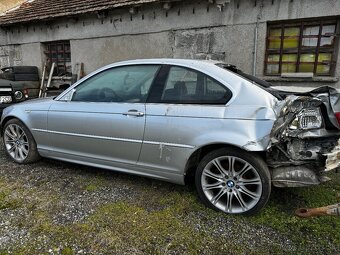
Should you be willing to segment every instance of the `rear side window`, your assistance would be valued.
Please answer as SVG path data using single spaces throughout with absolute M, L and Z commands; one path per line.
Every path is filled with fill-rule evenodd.
M 179 67 L 171 67 L 169 71 L 168 75 L 163 92 L 161 98 L 162 103 L 194 104 L 226 104 L 231 97 L 231 91 L 218 82 L 208 76 L 204 74 L 187 68 Z

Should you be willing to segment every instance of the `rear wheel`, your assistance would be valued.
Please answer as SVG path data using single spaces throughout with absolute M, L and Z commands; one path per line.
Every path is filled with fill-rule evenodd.
M 271 192 L 270 175 L 269 171 L 264 161 L 258 157 L 242 150 L 231 148 L 224 148 L 209 153 L 203 158 L 199 165 L 195 175 L 195 183 L 200 198 L 204 204 L 213 209 L 232 214 L 245 214 L 249 215 L 257 212 L 264 207 L 268 200 Z
M 12 119 L 7 122 L 4 127 L 3 142 L 5 147 L 6 153 L 12 160 L 18 163 L 23 164 L 31 163 L 37 161 L 40 157 L 37 150 L 37 146 L 35 141 L 32 135 L 26 126 L 22 122 L 17 119 Z

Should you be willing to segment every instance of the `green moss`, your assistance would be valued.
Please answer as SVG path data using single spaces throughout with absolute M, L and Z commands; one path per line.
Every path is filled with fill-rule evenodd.
M 200 201 L 198 201 L 197 195 L 191 192 L 178 192 L 174 191 L 176 192 L 172 192 L 166 196 L 161 196 L 158 201 L 158 203 L 169 208 L 173 213 L 179 213 L 177 214 L 184 213 L 202 210 L 204 209 L 204 207 Z
M 97 190 L 98 190 L 98 186 L 93 184 L 90 184 L 86 186 L 85 189 L 85 190 L 89 192 L 93 192 Z
M 74 255 L 75 254 L 73 250 L 71 249 L 73 248 L 67 247 L 66 247 L 62 249 L 61 252 L 62 255 Z
M 84 177 L 80 178 L 80 181 L 84 179 L 84 183 L 88 183 L 87 184 L 84 188 L 84 190 L 90 192 L 94 192 L 96 191 L 107 184 L 108 181 L 107 178 L 104 177 L 106 176 L 98 175 L 89 180 L 85 180 Z
M 130 247 L 148 254 L 161 254 L 173 252 L 183 254 L 200 254 L 202 247 L 202 243 L 206 247 L 213 249 L 218 253 L 225 253 L 231 247 L 227 239 L 215 239 L 211 236 L 195 230 L 193 226 L 186 224 L 181 218 L 184 212 L 182 207 L 174 210 L 173 207 L 158 211 L 149 212 L 140 207 L 120 202 L 103 206 L 92 215 L 88 220 L 88 224 L 98 229 L 105 229 L 105 231 L 100 233 L 100 238 L 110 249 L 115 250 L 127 249 Z M 239 250 L 241 248 L 233 247 Z
M 0 188 L 0 210 L 7 209 L 15 209 L 21 206 L 21 202 L 20 199 L 14 198 L 11 195 L 10 191 L 7 190 L 2 192 Z

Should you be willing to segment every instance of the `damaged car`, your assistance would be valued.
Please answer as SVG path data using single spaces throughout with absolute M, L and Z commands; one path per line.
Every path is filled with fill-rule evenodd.
M 271 187 L 298 187 L 318 184 L 328 179 L 324 176 L 327 154 L 334 154 L 340 135 L 340 94 L 335 88 L 325 87 L 306 93 L 291 93 L 274 90 L 264 81 L 244 73 L 233 66 L 213 61 L 166 59 L 121 61 L 104 67 L 83 78 L 57 97 L 34 100 L 5 108 L 1 121 L 1 132 L 6 154 L 17 163 L 24 164 L 35 162 L 41 157 L 50 158 L 154 178 L 182 185 L 193 181 L 202 202 L 210 208 L 232 214 L 254 214 L 264 207 L 270 197 Z

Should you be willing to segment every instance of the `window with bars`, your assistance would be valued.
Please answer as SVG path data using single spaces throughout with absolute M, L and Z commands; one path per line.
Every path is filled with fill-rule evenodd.
M 59 41 L 55 42 L 50 42 L 45 44 L 45 53 L 47 57 L 47 61 L 51 64 L 54 62 L 56 64 L 55 67 L 54 76 L 72 76 L 71 55 L 70 46 L 70 42 L 68 41 Z
M 283 73 L 312 73 L 316 76 L 330 76 L 334 74 L 336 54 L 336 42 L 337 20 L 325 20 L 321 21 L 303 21 L 296 23 L 282 23 L 268 24 L 265 63 L 265 75 L 280 75 Z

